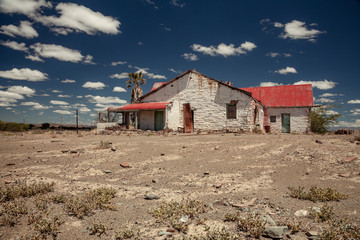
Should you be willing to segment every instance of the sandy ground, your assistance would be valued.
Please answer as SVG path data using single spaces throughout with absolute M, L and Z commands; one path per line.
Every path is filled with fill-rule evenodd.
M 296 235 L 303 238 L 306 230 L 320 231 L 325 226 L 309 221 L 309 217 L 295 217 L 295 211 L 315 206 L 320 207 L 324 204 L 295 199 L 288 196 L 288 186 L 304 186 L 306 190 L 315 185 L 319 187 L 330 187 L 349 195 L 348 199 L 337 202 L 329 202 L 338 218 L 347 218 L 357 225 L 360 220 L 360 145 L 353 141 L 353 136 L 272 134 L 266 135 L 259 134 L 163 135 L 150 134 L 149 136 L 132 134 L 114 135 L 98 135 L 88 132 L 78 134 L 71 132 L 46 132 L 42 134 L 27 133 L 21 134 L 11 134 L 1 133 L 0 187 L 10 186 L 22 181 L 29 183 L 38 182 L 55 182 L 55 194 L 80 194 L 85 191 L 102 187 L 112 187 L 118 191 L 112 202 L 118 209 L 114 211 L 96 210 L 94 214 L 81 220 L 67 214 L 57 205 L 53 207 L 64 223 L 60 226 L 57 239 L 113 239 L 116 231 L 128 226 L 140 232 L 140 239 L 159 239 L 158 233 L 170 227 L 167 223 L 159 223 L 149 214 L 149 210 L 157 206 L 160 202 L 173 200 L 180 201 L 185 198 L 200 200 L 206 204 L 208 210 L 201 216 L 204 220 L 200 225 L 190 222 L 188 235 L 202 233 L 205 224 L 215 229 L 225 226 L 231 230 L 235 228 L 233 223 L 224 221 L 224 214 L 238 211 L 237 206 L 243 204 L 242 213 L 255 212 L 263 215 L 268 213 L 276 223 L 287 217 L 304 223 L 303 230 Z M 15 227 L 0 226 L 0 239 L 19 239 L 31 233 L 33 229 L 24 216 Z M 90 235 L 88 229 L 95 222 L 100 222 L 109 229 L 102 236 Z M 102 142 L 110 142 L 116 150 L 98 148 Z M 150 192 L 158 196 L 159 200 L 145 200 L 144 195 Z M 132 168 L 122 168 L 119 163 L 128 163 Z M 343 162 L 347 157 L 357 157 L 350 162 Z M 176 232 L 172 235 L 177 238 L 183 234 Z M 257 200 L 248 206 L 245 204 L 253 199 Z M 25 201 L 32 201 L 31 197 Z

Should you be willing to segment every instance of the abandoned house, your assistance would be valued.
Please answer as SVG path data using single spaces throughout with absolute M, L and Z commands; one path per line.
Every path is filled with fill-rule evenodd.
M 171 130 L 189 133 L 195 131 L 215 131 L 219 130 L 234 131 L 252 131 L 256 128 L 269 132 L 291 132 L 304 133 L 309 130 L 309 118 L 310 110 L 313 105 L 312 85 L 298 85 L 269 87 L 237 88 L 233 86 L 229 82 L 225 83 L 206 76 L 193 70 L 189 70 L 166 83 L 155 83 L 152 90 L 138 99 L 138 103 L 131 104 L 120 107 L 109 107 L 107 112 L 119 112 L 123 114 L 123 123 L 129 127 L 131 115 L 134 119 L 135 128 L 145 130 L 161 130 L 165 128 Z

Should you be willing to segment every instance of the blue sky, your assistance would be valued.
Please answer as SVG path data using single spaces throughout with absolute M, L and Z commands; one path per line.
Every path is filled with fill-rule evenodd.
M 360 0 L 330 1 L 307 1 L 230 0 L 222 1 L 196 0 L 116 0 L 96 1 L 0 0 L 0 120 L 33 123 L 53 122 L 75 123 L 75 109 L 80 110 L 80 124 L 90 124 L 96 118 L 97 112 L 114 105 L 123 105 L 130 101 L 130 92 L 125 83 L 129 72 L 143 71 L 148 82 L 143 87 L 145 93 L 150 90 L 154 82 L 168 81 L 188 69 L 194 69 L 217 80 L 230 81 L 237 87 L 247 87 L 312 83 L 316 104 L 328 103 L 342 106 L 333 110 L 342 114 L 338 127 L 360 127 L 360 43 Z

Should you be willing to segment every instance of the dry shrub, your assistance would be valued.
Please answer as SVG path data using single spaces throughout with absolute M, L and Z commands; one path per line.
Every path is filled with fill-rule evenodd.
M 3 188 L 0 188 L 0 202 L 4 202 L 13 200 L 20 197 L 31 197 L 39 194 L 43 194 L 54 191 L 54 183 L 35 183 L 28 185 L 26 183 L 22 183 L 22 184 L 10 186 L 7 186 Z
M 98 223 L 99 222 L 95 222 L 91 225 L 93 226 L 90 226 L 89 231 L 90 231 L 90 235 L 97 235 L 99 237 L 103 234 L 107 235 L 106 234 L 106 230 L 109 228 L 105 226 L 105 225 L 100 222 Z
M 287 187 L 290 191 L 289 195 L 291 197 L 303 200 L 309 200 L 315 202 L 319 201 L 323 202 L 330 201 L 338 201 L 342 199 L 347 199 L 348 195 L 343 194 L 338 192 L 338 191 L 331 188 L 320 188 L 316 186 L 312 186 L 309 191 L 309 192 L 304 191 L 304 187 L 297 187 L 299 188 L 291 187 Z
M 334 216 L 333 207 L 329 206 L 326 203 L 321 207 L 320 212 L 314 211 L 316 210 L 311 210 L 310 215 L 310 216 L 318 222 L 323 222 L 331 220 Z
M 325 229 L 320 235 L 320 239 L 324 240 L 328 240 L 349 239 L 360 239 L 360 228 L 358 225 L 354 225 L 350 223 L 349 223 L 347 219 L 341 219 L 339 220 L 332 220 L 332 221 L 328 223 L 330 224 L 329 228 Z
M 242 239 L 239 235 L 231 232 L 227 229 L 224 227 L 221 229 L 210 230 L 209 228 L 205 229 L 206 233 L 205 235 L 203 234 L 202 234 L 198 236 L 183 236 L 179 238 L 176 239 L 179 240 L 235 240 Z
M 1 206 L 2 208 L 0 212 L 0 225 L 5 226 L 13 226 L 17 223 L 18 223 L 20 217 L 23 215 L 28 213 L 28 210 L 26 206 L 24 201 L 20 201 L 16 200 L 17 201 L 2 203 Z
M 247 233 L 256 238 L 259 238 L 263 233 L 265 229 L 265 224 L 267 223 L 263 220 L 262 220 L 260 215 L 248 214 L 246 218 L 240 218 L 238 221 L 237 226 L 239 231 L 242 231 Z

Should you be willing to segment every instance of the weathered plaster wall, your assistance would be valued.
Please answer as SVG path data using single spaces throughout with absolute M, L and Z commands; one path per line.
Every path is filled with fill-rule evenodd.
M 308 107 L 295 107 L 293 108 L 267 108 L 265 109 L 267 118 L 267 124 L 270 125 L 270 131 L 273 132 L 281 132 L 282 130 L 282 123 L 281 114 L 290 114 L 290 132 L 293 133 L 306 133 L 309 131 L 310 127 L 309 117 L 310 113 Z M 270 122 L 270 116 L 276 116 L 276 122 Z
M 192 72 L 162 88 L 158 89 L 157 91 L 143 99 L 142 102 L 173 102 L 167 109 L 166 124 L 170 129 L 176 130 L 183 127 L 183 103 L 190 103 L 191 108 L 194 112 L 194 129 L 209 130 L 237 129 L 250 130 L 253 128 L 252 103 L 253 99 L 242 92 L 220 84 L 218 82 L 193 72 Z M 232 100 L 237 102 L 237 119 L 227 119 L 226 112 L 226 105 Z

